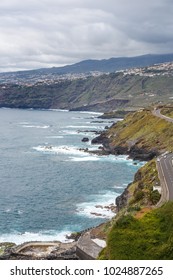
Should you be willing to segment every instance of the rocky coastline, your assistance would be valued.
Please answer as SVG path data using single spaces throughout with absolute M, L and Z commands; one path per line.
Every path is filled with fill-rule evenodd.
M 136 145 L 135 144 L 130 147 L 121 145 L 112 145 L 111 142 L 104 131 L 99 136 L 95 137 L 91 142 L 94 146 L 94 144 L 98 145 L 102 145 L 101 149 L 98 151 L 96 151 L 97 153 L 102 154 L 123 155 L 127 155 L 130 159 L 144 161 L 148 161 L 159 155 L 161 153 L 156 149 L 151 149 L 140 148 Z
M 73 239 L 73 242 L 65 243 L 58 242 L 58 246 L 48 246 L 47 244 L 46 250 L 42 250 L 46 243 L 44 242 L 38 246 L 36 252 L 31 242 L 30 246 L 27 252 L 20 253 L 16 253 L 17 246 L 14 244 L 9 246 L 7 243 L 0 243 L 0 249 L 3 248 L 3 253 L 0 254 L 0 259 L 4 260 L 13 259 L 32 259 L 42 259 L 49 260 L 54 259 L 65 260 L 69 260 L 71 259 L 76 260 L 80 259 L 76 252 L 77 244 L 78 240 L 81 236 L 86 230 L 85 231 L 78 233 L 73 234 L 68 238 Z M 102 132 L 95 131 L 97 136 L 90 142 L 94 145 L 101 145 L 98 149 L 94 150 L 84 149 L 84 151 L 88 153 L 92 153 L 100 155 L 126 155 L 133 160 L 148 161 L 159 155 L 161 153 L 156 149 L 148 149 L 141 147 L 137 146 L 135 142 L 128 145 L 124 145 L 124 143 L 116 145 L 117 144 L 112 144 L 111 138 L 108 133 L 109 129 L 107 126 L 106 129 Z M 121 195 L 116 198 L 115 205 L 111 205 L 107 206 L 112 212 L 116 213 L 126 206 L 128 198 L 128 186 Z M 80 141 L 86 142 L 90 139 L 84 138 Z M 95 233 L 95 237 L 99 237 L 100 232 L 99 230 L 99 234 Z M 94 227 L 96 233 L 98 227 Z M 97 207 L 100 208 L 99 204 Z
M 19 245 L 13 243 L 9 243 L 5 242 L 0 244 L 0 260 L 81 260 L 85 259 L 86 260 L 90 258 L 90 254 L 85 254 L 85 249 L 81 255 L 81 250 L 79 250 L 79 242 L 81 243 L 82 238 L 86 239 L 85 236 L 89 237 L 87 241 L 85 240 L 82 247 L 86 247 L 86 252 L 90 246 L 92 253 L 96 250 L 95 254 L 102 249 L 102 246 L 97 245 L 93 240 L 98 240 L 101 242 L 105 242 L 106 236 L 101 228 L 104 227 L 104 223 L 98 226 L 91 228 L 86 229 L 80 232 L 75 232 L 66 237 L 70 241 L 65 243 L 58 241 L 45 242 L 45 241 L 26 242 Z M 92 249 L 92 243 L 95 248 Z

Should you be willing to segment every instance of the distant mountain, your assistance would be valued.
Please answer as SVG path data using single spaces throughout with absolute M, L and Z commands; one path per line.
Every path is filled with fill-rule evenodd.
M 150 66 L 154 64 L 168 62 L 173 61 L 173 54 L 164 54 L 162 55 L 146 55 L 134 57 L 126 57 L 114 58 L 99 60 L 86 60 L 75 64 L 57 68 L 52 68 L 48 70 L 52 72 L 53 73 L 83 73 L 92 71 L 109 72 L 115 72 L 115 71 L 127 69 L 135 67 L 141 67 Z M 47 71 L 46 69 L 43 71 Z
M 167 62 L 172 62 L 173 60 L 173 54 L 147 54 L 149 55 L 145 55 L 133 57 L 123 57 L 106 59 L 98 60 L 93 60 L 91 59 L 82 61 L 78 63 L 73 64 L 62 67 L 44 68 L 41 69 L 24 71 L 14 72 L 13 73 L 18 76 L 35 75 L 41 75 L 58 74 L 56 75 L 71 73 L 85 73 L 93 71 L 106 72 L 115 72 L 115 71 L 127 69 L 135 67 L 143 67 L 150 66 L 154 64 L 162 63 Z

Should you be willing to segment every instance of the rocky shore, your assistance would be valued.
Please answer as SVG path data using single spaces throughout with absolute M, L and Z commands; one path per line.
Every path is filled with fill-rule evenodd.
M 106 236 L 101 228 L 104 227 L 104 223 L 99 226 L 87 229 L 81 232 L 73 233 L 66 238 L 69 239 L 69 242 L 63 243 L 59 241 L 45 242 L 38 241 L 32 242 L 26 242 L 22 244 L 18 245 L 11 243 L 3 242 L 5 243 L 0 243 L 0 260 L 72 260 L 89 259 L 93 259 L 92 254 L 97 255 L 100 250 L 101 252 L 102 246 L 98 245 L 97 246 L 97 242 L 101 243 L 105 242 Z M 88 252 L 89 247 L 91 252 L 91 257 Z M 81 247 L 84 249 L 82 253 Z
M 95 137 L 91 142 L 94 146 L 94 144 L 99 145 L 99 144 L 102 145 L 102 148 L 98 151 L 97 152 L 104 155 L 106 154 L 119 155 L 128 155 L 129 157 L 130 158 L 134 160 L 147 161 L 152 159 L 160 154 L 158 150 L 156 149 L 149 150 L 142 147 L 140 149 L 136 144 L 130 146 L 132 147 L 120 145 L 112 145 L 111 141 L 110 141 L 105 132 L 102 132 L 99 136 Z

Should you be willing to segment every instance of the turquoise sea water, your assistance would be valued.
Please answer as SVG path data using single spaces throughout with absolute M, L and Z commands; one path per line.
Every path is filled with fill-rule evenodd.
M 92 155 L 79 150 L 81 148 L 96 149 L 98 146 L 92 146 L 90 141 L 84 144 L 81 139 L 87 136 L 90 140 L 96 136 L 91 130 L 103 130 L 106 125 L 111 125 L 108 120 L 103 123 L 98 123 L 97 114 L 93 113 L 40 110 L 29 110 L 7 109 L 1 108 L 0 113 L 0 221 L 0 242 L 7 241 L 11 241 L 18 244 L 26 241 L 37 240 L 65 240 L 65 235 L 70 232 L 79 231 L 99 224 L 112 217 L 114 213 L 103 207 L 115 202 L 115 199 L 132 180 L 135 173 L 142 163 L 135 165 L 132 160 L 127 160 L 126 156 L 102 156 Z

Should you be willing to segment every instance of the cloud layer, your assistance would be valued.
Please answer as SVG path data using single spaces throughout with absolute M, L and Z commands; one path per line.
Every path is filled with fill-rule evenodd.
M 172 53 L 173 47 L 173 0 L 109 0 L 105 1 L 101 0 L 35 0 L 0 0 L 0 71 L 6 71 L 28 69 L 57 66 L 74 63 L 89 58 L 98 59 L 122 56 L 132 56 L 149 53 Z

